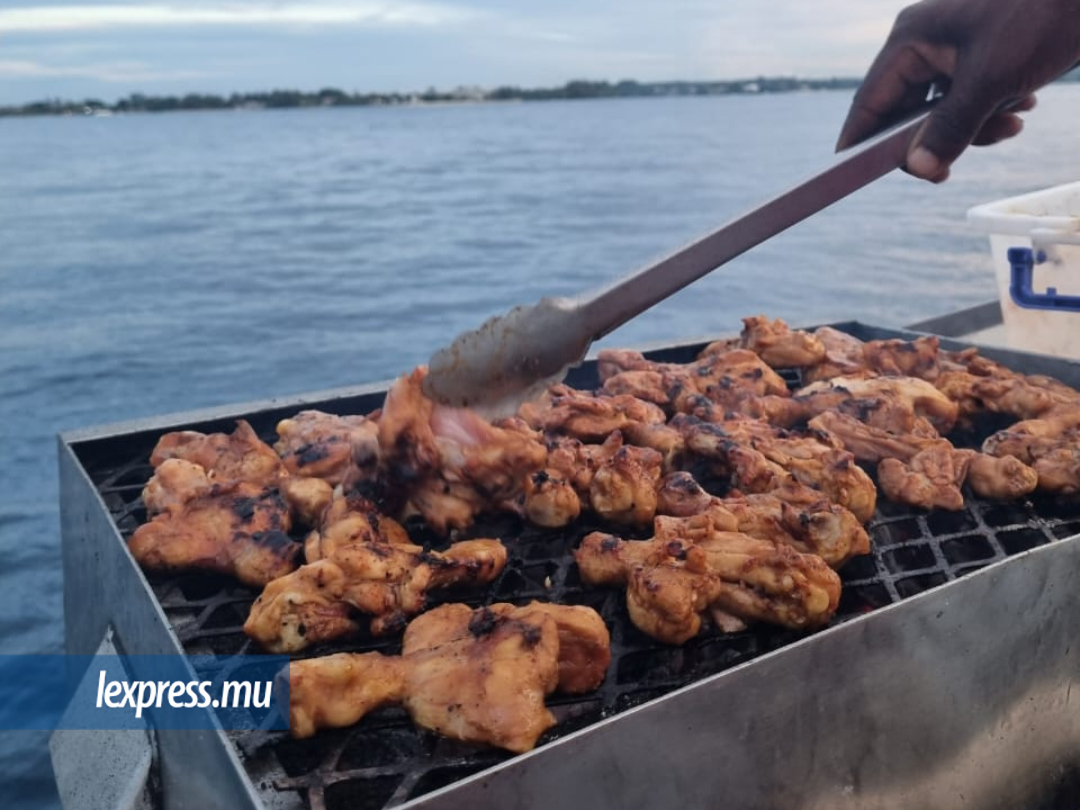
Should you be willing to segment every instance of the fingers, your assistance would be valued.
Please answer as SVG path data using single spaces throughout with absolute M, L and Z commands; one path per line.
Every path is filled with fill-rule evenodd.
M 1010 112 L 1024 112 L 1029 111 L 1035 108 L 1037 104 L 1037 97 L 1033 94 L 1029 94 L 1010 106 L 1008 108 Z
M 980 146 L 991 145 L 1013 137 L 1021 132 L 1023 128 L 1023 121 L 1017 113 L 1030 111 L 1036 106 L 1037 100 L 1035 94 L 1029 94 L 1018 101 L 1009 105 L 1005 110 L 996 113 L 989 118 L 972 142 L 973 145 Z
M 1019 116 L 1013 113 L 997 113 L 989 118 L 971 144 L 978 146 L 985 146 L 995 144 L 1008 139 L 1020 133 L 1023 127 L 1023 121 Z
M 893 123 L 902 119 L 923 105 L 929 84 L 943 73 L 921 49 L 906 45 L 887 45 L 874 62 L 855 96 L 837 142 L 837 151 L 847 148 L 875 134 Z
M 909 150 L 906 167 L 911 174 L 938 183 L 946 177 L 948 168 L 977 137 L 995 114 L 995 100 L 981 90 L 977 82 L 968 81 L 958 75 L 949 94 L 939 102 L 922 128 L 915 138 Z M 1003 112 L 991 128 L 991 134 L 1005 135 L 1018 119 Z

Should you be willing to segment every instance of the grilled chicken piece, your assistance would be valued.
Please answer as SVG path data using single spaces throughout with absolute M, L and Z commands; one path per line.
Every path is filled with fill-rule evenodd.
M 161 437 L 151 455 L 150 462 L 157 469 L 166 459 L 181 459 L 203 467 L 212 483 L 224 484 L 241 481 L 252 484 L 273 485 L 285 472 L 284 466 L 273 449 L 259 439 L 247 421 L 238 420 L 234 432 L 230 435 L 218 433 L 209 435 L 193 431 L 172 432 Z
M 575 555 L 584 582 L 601 585 L 626 585 L 629 616 L 640 630 L 666 643 L 681 644 L 698 633 L 711 605 L 727 613 L 748 620 L 763 620 L 801 629 L 826 624 L 838 608 L 840 577 L 818 557 L 797 552 L 789 546 L 715 529 L 708 513 L 687 518 L 657 518 L 653 540 L 628 542 L 612 535 L 595 532 L 585 537 Z
M 814 331 L 813 335 L 821 341 L 825 348 L 825 356 L 820 364 L 803 370 L 802 375 L 804 382 L 809 383 L 844 376 L 870 375 L 864 365 L 864 342 L 853 336 L 831 327 L 822 327 Z
M 397 487 L 408 492 L 411 503 L 434 530 L 442 534 L 471 525 L 477 513 L 498 508 L 505 502 L 512 501 L 522 493 L 527 476 L 547 466 L 547 450 L 537 434 L 526 434 L 519 426 L 499 427 L 490 424 L 473 411 L 440 406 L 423 395 L 421 385 L 427 369 L 421 368 L 395 382 L 388 393 L 378 424 L 378 438 L 381 460 L 391 488 Z
M 1027 463 L 1031 463 L 1052 450 L 1063 441 L 1073 438 L 1080 429 L 1080 408 L 1064 408 L 1054 411 L 1041 418 L 1024 420 L 994 434 L 985 441 L 982 448 L 985 453 L 996 456 L 1012 455 Z
M 552 435 L 547 438 L 548 465 L 566 479 L 583 500 L 587 502 L 591 485 L 596 472 L 622 448 L 623 442 L 621 431 L 615 431 L 606 438 L 603 444 L 586 444 L 576 438 Z
M 880 427 L 903 431 L 912 429 L 914 425 L 909 414 L 926 419 L 939 433 L 945 434 L 955 426 L 959 411 L 958 405 L 929 382 L 913 377 L 878 377 L 870 378 L 840 377 L 806 386 L 795 393 L 794 399 L 805 407 L 809 417 L 832 409 L 847 412 Z M 862 402 L 887 401 L 891 398 L 899 401 L 900 405 L 893 404 L 882 416 L 872 419 L 874 411 L 881 409 L 881 405 L 869 407 L 863 406 Z M 886 420 L 890 416 L 901 424 L 891 424 Z
M 758 354 L 764 362 L 773 368 L 798 368 L 815 365 L 824 360 L 826 353 L 826 346 L 819 337 L 801 330 L 791 330 L 787 323 L 780 319 L 770 321 L 766 316 L 755 316 L 742 319 L 744 326 L 740 338 L 740 345 Z M 702 354 L 708 354 L 715 344 L 711 344 Z
M 411 542 L 406 530 L 396 521 L 380 512 L 374 503 L 357 493 L 343 493 L 331 499 L 327 509 L 323 512 L 317 529 L 309 534 L 305 543 L 305 558 L 308 563 L 334 556 L 338 549 L 362 543 L 377 543 L 395 545 L 407 545 Z
M 657 499 L 656 489 L 662 474 L 663 457 L 659 452 L 646 448 L 623 446 L 608 460 L 597 469 L 589 488 L 589 502 L 594 512 L 603 518 L 614 523 L 636 525 L 648 525 L 655 515 Z
M 204 434 L 192 431 L 168 433 L 161 438 L 151 456 L 151 462 L 155 467 L 155 473 L 143 491 L 144 504 L 151 515 L 164 511 L 178 511 L 190 499 L 201 494 L 211 494 L 217 487 L 240 482 L 278 488 L 298 521 L 305 525 L 314 525 L 330 499 L 331 489 L 326 483 L 317 480 L 290 476 L 272 449 L 260 440 L 246 421 L 239 420 L 233 434 Z
M 428 552 L 418 545 L 362 542 L 335 548 L 333 555 L 308 564 L 269 583 L 254 604 L 243 630 L 266 650 L 276 653 L 295 653 L 312 644 L 356 633 L 361 629 L 360 616 L 370 617 L 369 628 L 372 635 L 383 635 L 401 629 L 409 617 L 424 609 L 427 591 L 461 583 L 488 584 L 506 567 L 506 550 L 498 540 L 482 539 L 455 543 L 443 552 Z
M 1051 378 L 1037 375 L 1022 375 L 1006 370 L 994 369 L 994 376 L 979 376 L 966 371 L 949 371 L 942 374 L 936 382 L 939 389 L 958 404 L 963 414 L 967 417 L 979 412 L 999 413 L 1011 415 L 1019 419 L 1028 420 L 1042 417 L 1051 413 L 1074 407 L 1080 402 L 1080 393 Z
M 660 452 L 664 459 L 664 469 L 669 470 L 676 469 L 683 463 L 685 451 L 685 441 L 681 433 L 678 429 L 667 424 L 660 425 L 636 423 L 632 423 L 620 431 L 627 443 L 640 447 L 646 447 Z
M 205 469 L 200 465 L 177 458 L 168 458 L 160 464 L 142 492 L 142 501 L 150 515 L 166 512 L 179 512 L 190 499 L 209 493 L 212 486 Z
M 290 515 L 278 489 L 244 482 L 215 485 L 207 492 L 188 499 L 180 506 L 161 513 L 136 530 L 128 542 L 129 550 L 145 571 L 205 570 L 231 575 L 248 585 L 261 586 L 294 570 L 297 566 L 301 546 L 291 540 L 287 533 L 291 527 Z
M 940 372 L 940 340 L 934 336 L 928 336 L 909 341 L 899 339 L 875 340 L 865 343 L 863 352 L 865 364 L 876 373 L 880 375 L 913 377 L 932 382 Z
M 1030 467 L 1013 456 L 996 457 L 977 452 L 971 459 L 968 469 L 966 482 L 976 494 L 985 498 L 997 500 L 1014 500 L 1029 494 L 1040 485 L 1040 473 L 1038 469 Z M 1074 481 L 1080 484 L 1080 477 L 1074 477 Z
M 573 693 L 592 691 L 603 681 L 610 656 L 610 639 L 601 617 L 589 608 L 535 603 L 522 607 L 502 603 L 474 610 L 460 604 L 447 604 L 416 618 L 405 631 L 402 656 L 384 656 L 378 653 L 345 654 L 294 662 L 290 669 L 290 725 L 294 737 L 310 737 L 320 728 L 350 726 L 379 706 L 402 703 L 417 724 L 454 739 L 494 745 L 518 753 L 532 749 L 541 735 L 557 722 L 543 701 L 554 690 Z
M 644 369 L 621 371 L 605 380 L 602 387 L 603 394 L 613 397 L 628 396 L 662 407 L 668 407 L 680 389 L 683 382 L 681 377 L 667 374 L 654 370 Z
M 926 508 L 937 502 L 945 508 L 962 508 L 963 500 L 960 486 L 965 480 L 979 496 L 994 499 L 1014 499 L 1033 492 L 1039 479 L 1035 471 L 1011 455 L 998 459 L 984 454 L 955 448 L 929 427 L 919 434 L 897 434 L 867 425 L 852 417 L 837 412 L 825 412 L 809 422 L 810 429 L 827 434 L 839 441 L 861 461 L 883 463 L 888 460 L 885 474 L 888 482 L 881 485 L 890 499 Z M 929 451 L 918 463 L 920 471 L 910 466 L 913 459 L 924 451 Z M 943 458 L 952 449 L 953 459 Z
M 687 412 L 701 396 L 714 405 L 727 409 L 739 409 L 743 404 L 765 397 L 787 397 L 789 392 L 785 381 L 754 352 L 746 349 L 735 349 L 722 352 L 704 353 L 696 361 L 686 364 L 658 363 L 647 360 L 641 353 L 622 350 L 605 350 L 599 354 L 598 367 L 606 393 L 630 394 L 673 411 Z
M 308 527 L 317 526 L 333 497 L 333 489 L 329 483 L 321 478 L 293 476 L 282 478 L 279 483 L 279 488 L 293 514 L 302 525 Z
M 1043 491 L 1061 494 L 1074 494 L 1080 491 L 1080 408 L 1063 404 L 1051 410 L 1042 418 L 1023 421 L 993 435 L 984 442 L 983 452 L 1001 458 L 1013 456 L 1030 465 L 1038 476 L 1038 488 Z
M 852 453 L 860 461 L 876 463 L 887 458 L 907 460 L 920 450 L 942 441 L 941 437 L 931 428 L 922 435 L 893 432 L 870 425 L 856 418 L 840 412 L 827 411 L 811 419 L 807 426 L 812 430 L 828 436 Z
M 364 416 L 337 416 L 314 410 L 305 410 L 290 418 L 282 420 L 277 425 L 279 440 L 274 446 L 291 475 L 319 478 L 334 486 L 342 483 L 351 464 L 355 445 L 361 457 L 373 457 L 378 455 L 378 428 L 376 422 Z
M 525 516 L 533 524 L 548 528 L 557 528 L 569 525 L 581 514 L 581 499 L 570 481 L 557 469 L 549 468 L 534 473 L 526 479 L 524 505 Z
M 1071 495 L 1080 492 L 1080 431 L 1073 431 L 1058 444 L 1039 456 L 1033 463 L 1033 468 L 1038 476 L 1039 488 L 1046 492 L 1067 495 Z
M 557 385 L 550 388 L 544 401 L 540 403 L 526 402 L 518 413 L 532 428 L 572 437 L 584 442 L 602 442 L 612 433 L 632 423 L 663 424 L 666 418 L 664 412 L 656 405 L 629 395 L 608 396 L 604 395 L 595 396 L 563 385 Z
M 737 531 L 758 539 L 790 544 L 800 552 L 816 554 L 832 567 L 839 568 L 852 557 L 870 553 L 869 534 L 850 511 L 827 500 L 818 493 L 797 485 L 780 488 L 772 493 L 742 495 L 720 498 L 711 495 L 701 488 L 689 473 L 679 472 L 664 477 L 658 492 L 658 512 L 663 515 L 686 517 L 708 513 L 716 529 L 722 531 Z
M 861 524 L 872 518 L 876 502 L 876 489 L 871 479 L 855 463 L 854 455 L 841 448 L 827 444 L 818 436 L 800 437 L 757 420 L 736 419 L 721 423 L 705 423 L 690 417 L 678 417 L 671 422 L 683 432 L 688 451 L 712 462 L 718 473 L 729 476 L 733 486 L 745 492 L 758 493 L 778 490 L 788 485 L 791 480 L 818 491 L 831 501 L 850 510 Z
M 880 340 L 865 342 L 830 327 L 821 327 L 813 334 L 825 345 L 825 357 L 820 364 L 805 370 L 803 374 L 804 380 L 809 383 L 840 377 L 907 376 L 932 381 L 940 374 L 942 360 L 938 338 L 932 336 L 918 338 L 914 341 L 894 340 Z
M 968 467 L 975 452 L 970 450 L 957 450 L 948 440 L 940 439 L 919 450 L 907 462 L 894 458 L 884 458 L 878 466 L 878 478 L 883 494 L 889 499 L 927 509 L 938 508 L 955 511 L 963 508 L 964 502 L 960 487 L 967 475 Z

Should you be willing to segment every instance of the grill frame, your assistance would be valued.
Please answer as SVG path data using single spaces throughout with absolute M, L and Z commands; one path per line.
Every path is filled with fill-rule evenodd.
M 154 587 L 132 560 L 110 512 L 86 470 L 109 465 L 111 456 L 142 454 L 145 459 L 162 431 L 185 429 L 229 431 L 235 418 L 246 418 L 264 435 L 277 420 L 307 406 L 340 413 L 362 413 L 378 407 L 388 384 L 379 384 L 183 414 L 64 434 L 60 438 L 60 451 L 67 643 L 68 652 L 92 652 L 107 627 L 112 627 L 126 652 L 180 653 L 184 647 L 154 592 Z M 923 596 L 911 597 L 777 649 L 567 735 L 527 755 L 493 763 L 491 768 L 398 806 L 419 808 L 455 806 L 466 795 L 493 797 L 492 793 L 475 794 L 475 786 L 494 787 L 524 806 L 548 806 L 546 798 L 524 795 L 514 786 L 545 769 L 557 771 L 577 757 L 574 743 L 598 736 L 617 740 L 649 730 L 641 716 L 683 715 L 692 695 L 701 690 L 738 699 L 730 681 L 754 682 L 743 673 L 788 657 L 789 653 L 837 636 L 857 635 L 860 624 L 931 596 L 938 602 L 942 594 L 980 576 L 952 580 Z M 162 775 L 166 807 L 178 796 L 192 796 L 213 806 L 264 808 L 303 806 L 294 794 L 256 789 L 255 781 L 280 780 L 280 774 L 249 772 L 241 759 L 257 760 L 258 739 L 241 740 L 222 731 L 161 733 Z M 1080 387 L 1080 364 L 1026 354 L 981 348 L 982 353 L 1027 373 L 1048 373 Z M 88 610 L 86 597 L 95 590 L 89 571 L 107 575 L 124 593 Z M 833 325 L 864 340 L 897 337 L 911 339 L 918 334 L 849 322 Z M 900 513 L 874 517 L 878 525 L 895 525 L 914 519 L 920 531 L 918 539 L 895 546 L 902 550 L 926 542 L 928 518 Z M 707 341 L 695 341 L 646 352 L 655 360 L 684 361 Z M 902 578 L 885 569 L 881 555 L 874 556 L 878 570 L 871 577 L 883 578 L 891 598 L 898 596 L 896 583 Z M 968 568 L 1007 566 L 1013 558 L 1001 559 L 1004 550 L 993 542 L 993 557 L 973 562 Z M 567 382 L 583 386 L 596 371 L 591 362 L 573 372 Z M 936 567 L 945 560 L 942 543 L 952 538 L 940 537 L 928 546 Z M 1047 557 L 1046 548 L 1020 556 Z M 200 749 L 194 759 L 205 760 L 193 768 L 193 743 Z M 206 779 L 191 779 L 191 769 L 206 775 Z M 948 348 L 962 348 L 965 344 L 943 341 Z M 846 577 L 845 589 L 860 585 Z M 980 512 L 979 528 L 986 529 Z M 585 806 L 576 798 L 571 806 Z

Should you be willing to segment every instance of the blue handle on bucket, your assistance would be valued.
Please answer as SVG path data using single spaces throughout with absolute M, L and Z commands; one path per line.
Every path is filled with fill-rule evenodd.
M 1007 256 L 1011 267 L 1010 295 L 1013 301 L 1022 308 L 1051 310 L 1071 312 L 1080 312 L 1080 296 L 1058 295 L 1056 288 L 1051 287 L 1044 293 L 1036 293 L 1033 288 L 1033 277 L 1036 258 L 1034 251 L 1026 247 L 1009 248 Z M 1044 260 L 1045 256 L 1040 253 L 1039 260 Z

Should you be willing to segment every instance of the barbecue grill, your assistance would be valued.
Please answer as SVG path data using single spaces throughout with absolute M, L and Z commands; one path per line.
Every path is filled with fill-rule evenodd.
M 157 731 L 155 776 L 164 808 L 461 808 L 783 807 L 824 808 L 975 807 L 1080 808 L 1080 696 L 1073 702 L 1070 689 L 1080 685 L 1080 645 L 1071 629 L 1080 618 L 1080 593 L 1072 576 L 1079 566 L 1080 500 L 1036 499 L 1012 505 L 980 501 L 969 494 L 964 511 L 923 513 L 882 500 L 870 528 L 874 553 L 847 564 L 839 613 L 829 628 L 809 635 L 762 625 L 735 634 L 708 631 L 679 648 L 648 639 L 629 622 L 622 591 L 583 586 L 569 552 L 591 525 L 553 532 L 524 526 L 514 518 L 496 518 L 477 528 L 477 535 L 502 537 L 512 561 L 487 593 L 442 594 L 439 601 L 526 602 L 535 598 L 595 607 L 612 630 L 612 662 L 604 685 L 595 694 L 553 697 L 548 703 L 560 721 L 533 752 L 520 756 L 450 741 L 414 727 L 403 710 L 380 710 L 351 729 L 324 731 L 305 741 L 266 731 Z M 124 653 L 245 655 L 256 650 L 240 629 L 256 594 L 228 579 L 204 574 L 147 578 L 128 553 L 124 541 L 145 518 L 139 493 L 152 473 L 148 455 L 162 433 L 171 430 L 229 431 L 243 417 L 267 440 L 278 420 L 307 407 L 343 414 L 366 413 L 381 405 L 385 384 L 178 415 L 65 434 L 59 438 L 67 652 L 92 655 L 106 636 Z M 1019 371 L 1049 374 L 1080 388 L 1080 364 L 988 348 L 983 353 Z M 343 651 L 399 651 L 399 639 L 361 639 L 313 648 L 306 656 Z M 864 340 L 919 336 L 849 321 L 835 326 Z M 705 345 L 698 342 L 646 351 L 651 360 L 687 362 Z M 597 385 L 595 362 L 574 370 L 567 381 L 580 388 Z

